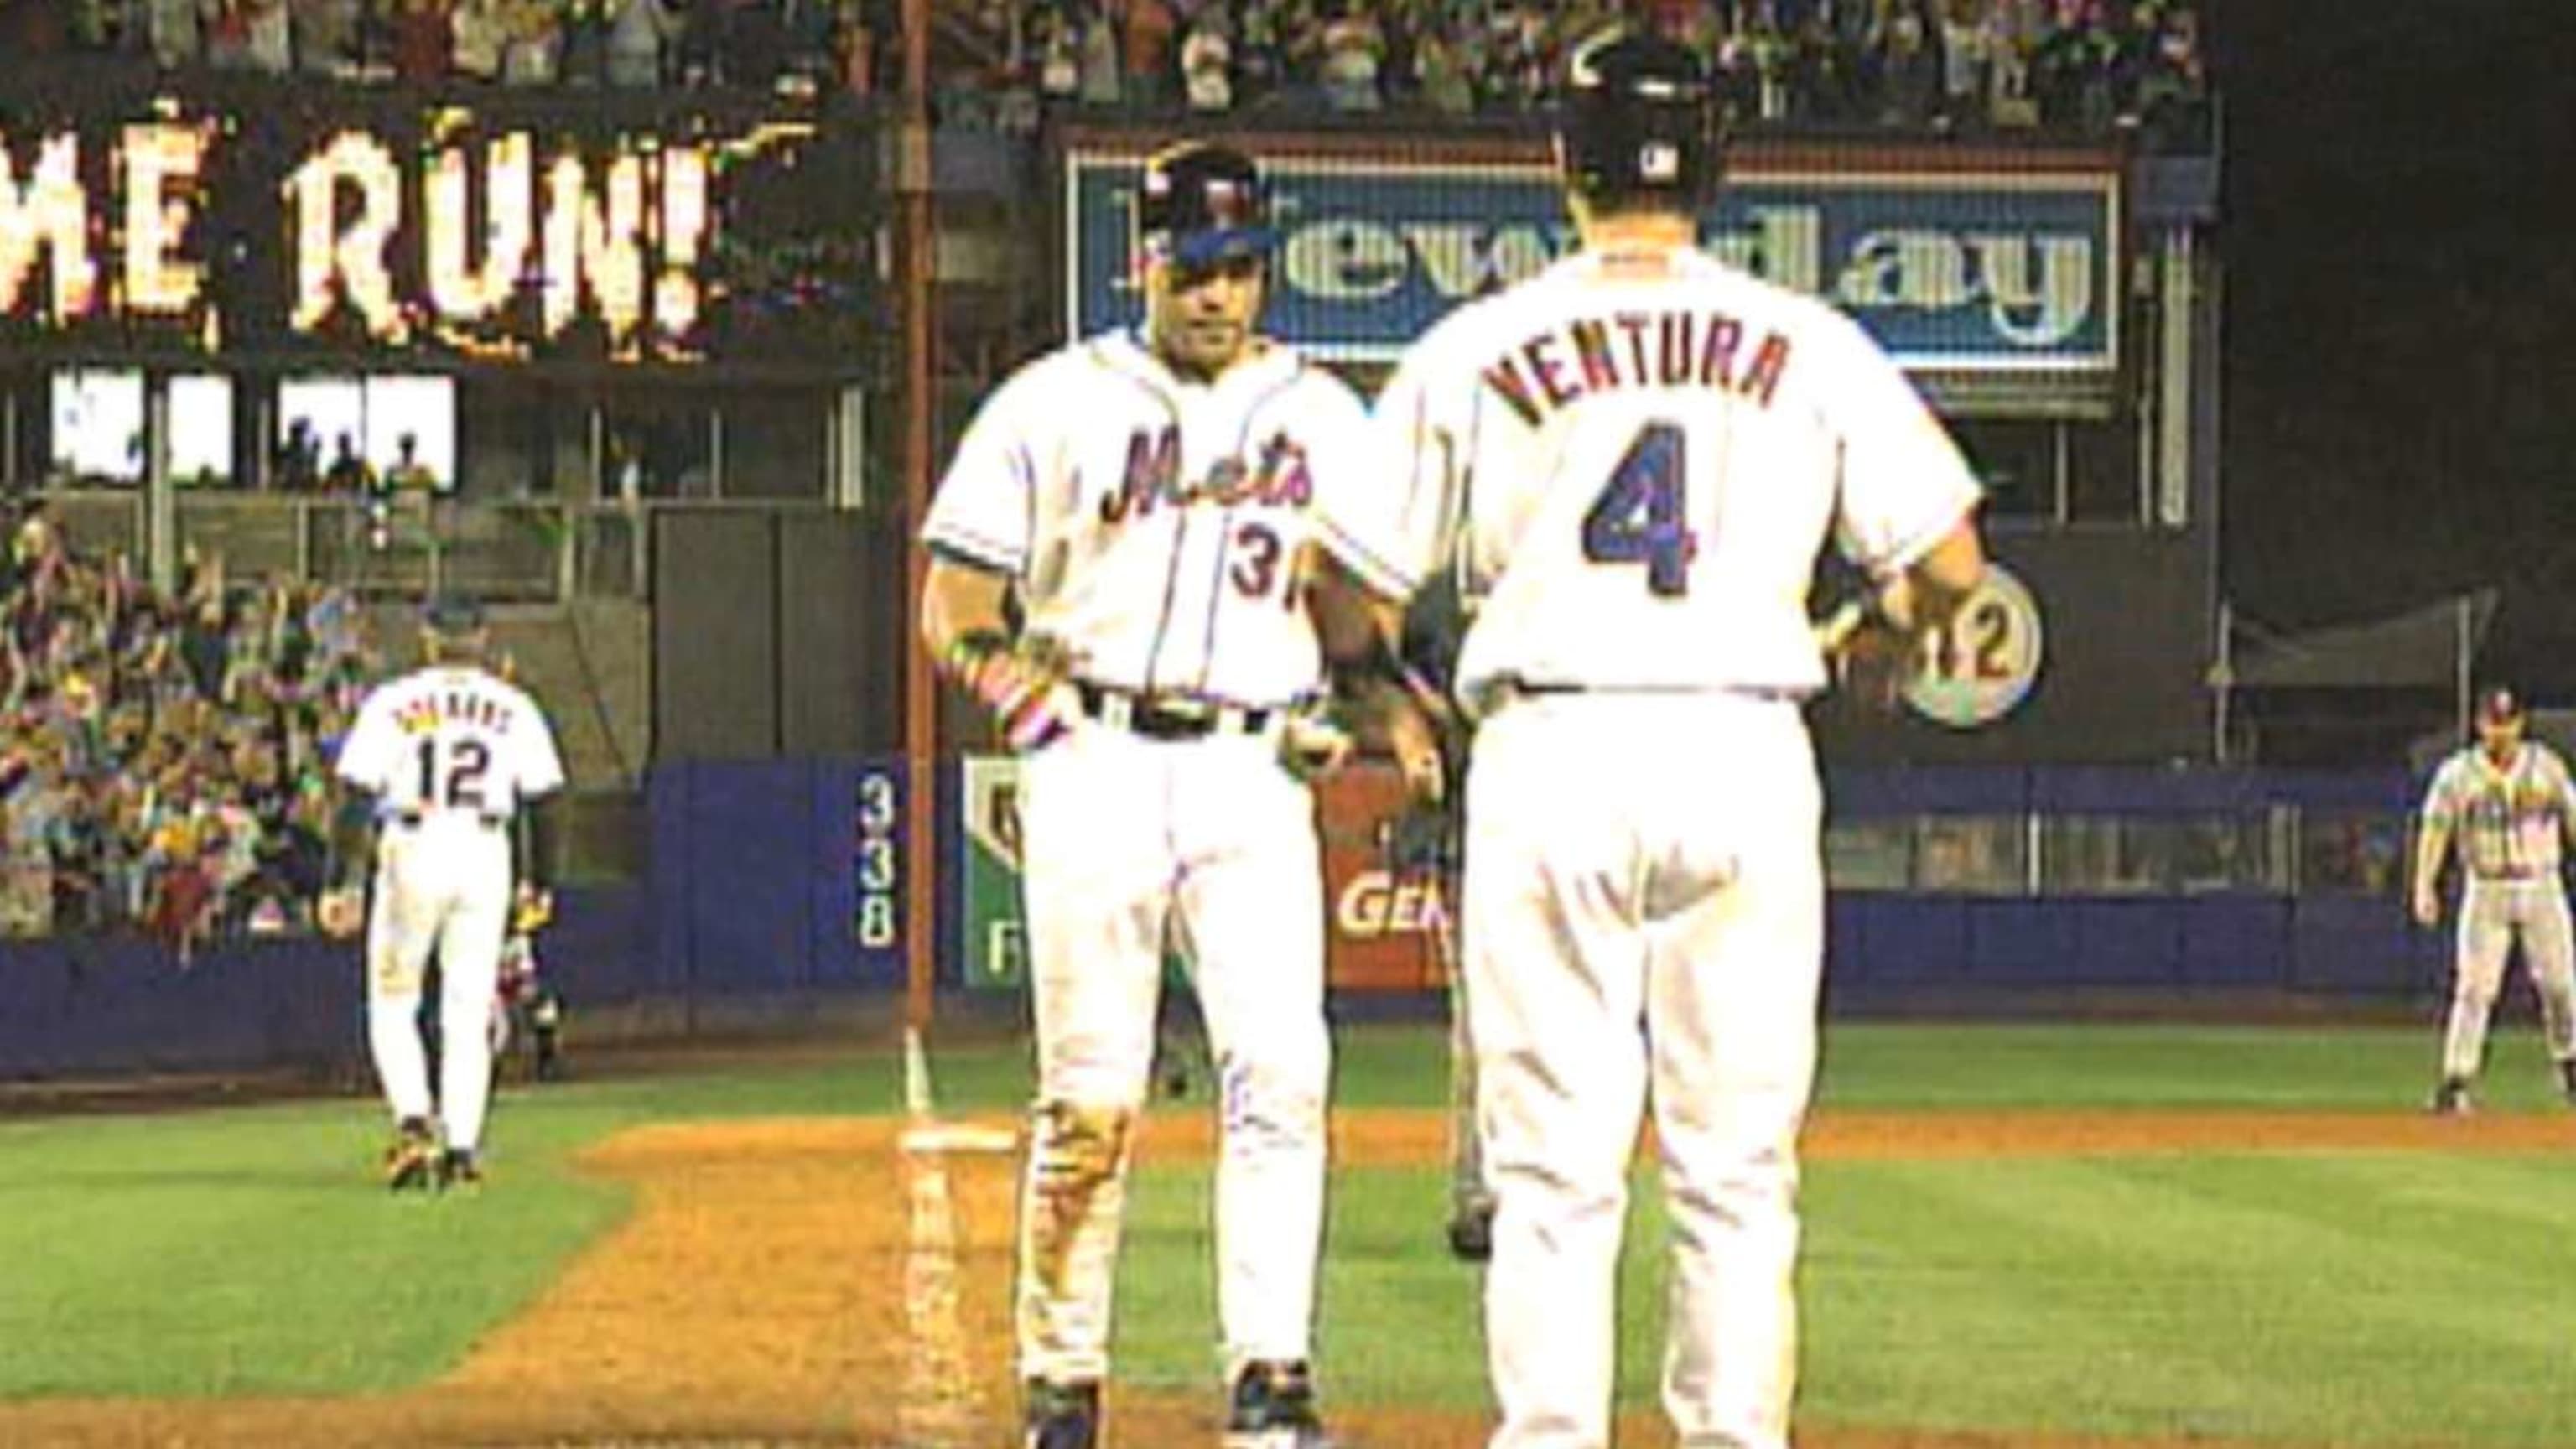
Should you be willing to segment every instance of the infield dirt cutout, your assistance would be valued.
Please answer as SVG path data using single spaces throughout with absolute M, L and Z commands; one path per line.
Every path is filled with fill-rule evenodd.
M 356 1398 L 217 1401 L 44 1401 L 0 1406 L 0 1444 L 349 1446 L 354 1445 L 848 1444 L 929 1449 L 1000 1449 L 1013 1443 L 1008 1307 L 1016 1158 L 1006 1149 L 1008 1123 L 973 1124 L 985 1138 L 907 1152 L 900 1120 L 831 1118 L 667 1125 L 629 1131 L 585 1153 L 584 1168 L 636 1185 L 633 1216 L 579 1257 L 537 1303 L 483 1338 L 453 1373 L 418 1391 Z M 2525 1151 L 2576 1147 L 2576 1116 L 2495 1116 L 2453 1121 L 2397 1114 L 2120 1112 L 1820 1113 L 1805 1138 L 1809 1160 L 2306 1150 Z M 1443 1117 L 1434 1111 L 1337 1112 L 1332 1150 L 1338 1166 L 1426 1166 L 1444 1160 Z M 1487 1424 L 1475 1414 L 1330 1403 L 1333 1427 L 1355 1449 L 1464 1449 L 1481 1443 Z M 1217 1439 L 1216 1385 L 1183 1398 L 1111 1388 L 1118 1449 L 1201 1449 Z M 2160 1441 L 1865 1430 L 1802 1424 L 1806 1449 L 2161 1449 Z M 1207 1111 L 1157 1114 L 1139 1150 L 1145 1162 L 1205 1160 L 1212 1145 Z M 1641 1413 L 1622 1423 L 1622 1444 L 1667 1445 L 1660 1423 Z

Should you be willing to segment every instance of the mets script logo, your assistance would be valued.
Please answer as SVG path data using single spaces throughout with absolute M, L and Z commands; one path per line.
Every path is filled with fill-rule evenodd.
M 1304 449 L 1282 431 L 1263 444 L 1249 463 L 1239 455 L 1218 460 L 1203 478 L 1184 483 L 1180 474 L 1181 445 L 1178 427 L 1168 425 L 1157 432 L 1139 429 L 1130 435 L 1120 484 L 1101 497 L 1100 521 L 1112 525 L 1150 515 L 1157 506 L 1183 507 L 1203 503 L 1222 508 L 1245 504 L 1265 508 L 1305 509 L 1312 501 L 1313 487 Z

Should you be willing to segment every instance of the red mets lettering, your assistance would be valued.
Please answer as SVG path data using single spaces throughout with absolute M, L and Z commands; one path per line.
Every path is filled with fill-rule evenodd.
M 1557 340 L 1554 334 L 1542 334 L 1529 340 L 1522 349 L 1523 355 L 1538 381 L 1550 404 L 1560 408 L 1580 394 L 1580 389 L 1571 386 L 1561 378 L 1556 360 L 1548 352 L 1549 346 Z
M 1541 422 L 1542 414 L 1526 380 L 1508 357 L 1503 357 L 1482 374 L 1484 382 L 1496 392 L 1526 424 L 1535 428 Z
M 1581 367 L 1584 390 L 1595 391 L 1616 386 L 1619 374 L 1610 353 L 1608 327 L 1598 320 L 1578 320 L 1569 325 L 1568 333 Z
M 1580 318 L 1526 340 L 1498 358 L 1480 374 L 1484 384 L 1527 425 L 1539 426 L 1547 414 L 1590 394 L 1624 388 L 1699 388 L 1743 397 L 1767 407 L 1774 401 L 1790 360 L 1793 345 L 1785 334 L 1766 330 L 1744 359 L 1748 334 L 1742 320 L 1720 313 L 1672 311 L 1659 313 L 1618 313 L 1605 318 Z

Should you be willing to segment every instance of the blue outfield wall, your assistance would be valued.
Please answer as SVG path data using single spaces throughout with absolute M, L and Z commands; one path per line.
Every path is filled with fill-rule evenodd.
M 2415 929 L 2397 896 L 2219 890 L 2130 896 L 1838 892 L 1829 905 L 1828 998 L 1839 1009 L 1901 1004 L 1911 999 L 2006 1005 L 2022 996 L 2045 1000 L 2090 990 L 2115 989 L 2125 994 L 2257 992 L 2386 1001 L 2447 992 L 2450 932 Z M 2228 771 L 2109 767 L 1965 767 L 1921 770 L 1849 769 L 1827 771 L 1828 815 L 1836 824 L 1926 816 L 2172 817 L 2247 814 L 2286 807 L 2307 814 L 2407 817 L 2423 783 L 2403 771 Z
M 944 828 L 937 862 L 904 861 L 896 850 L 907 773 L 900 761 L 808 760 L 660 764 L 648 780 L 649 868 L 640 882 L 567 889 L 539 948 L 546 973 L 579 1010 L 636 1003 L 684 1006 L 899 991 L 903 978 L 903 873 L 924 867 L 940 873 L 942 984 L 959 981 L 956 770 L 939 772 Z M 2098 990 L 2155 993 L 2247 990 L 2383 1001 L 2438 992 L 2447 983 L 2448 933 L 2413 930 L 2392 898 L 2228 892 L 2122 897 L 1840 893 L 1829 908 L 1830 996 L 1838 1009 L 1929 999 L 2007 1003 Z M 360 967 L 355 943 L 284 939 L 220 943 L 184 966 L 157 942 L 122 937 L 0 943 L 0 1080 L 122 1073 L 351 1066 L 362 1059 Z M 2418 785 L 2403 774 L 1971 769 L 1831 772 L 1827 793 L 1836 822 L 1946 814 L 2180 815 L 2289 807 L 2403 817 Z
M 537 938 L 542 971 L 579 1013 L 584 1009 L 646 1003 L 682 1006 L 900 989 L 903 974 L 900 919 L 891 938 L 873 947 L 860 941 L 856 919 L 863 875 L 855 852 L 861 815 L 901 817 L 901 770 L 854 759 L 774 762 L 691 762 L 657 767 L 646 788 L 651 846 L 645 879 L 628 884 L 568 887 L 558 893 L 558 919 Z M 220 942 L 200 949 L 186 965 L 157 941 L 131 935 L 0 942 L 0 1081 L 155 1072 L 217 1072 L 271 1068 L 346 1069 L 364 1062 L 359 944 L 303 937 Z M 863 810 L 865 780 L 887 780 L 890 793 Z M 900 901 L 899 873 L 886 892 Z

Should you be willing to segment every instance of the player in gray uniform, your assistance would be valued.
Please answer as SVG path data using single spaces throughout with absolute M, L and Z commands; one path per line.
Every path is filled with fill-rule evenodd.
M 2440 920 L 2439 877 L 2452 840 L 2458 839 L 2464 880 L 2456 937 L 2454 989 L 2445 1028 L 2440 1081 L 2431 1105 L 2434 1111 L 2453 1115 L 2471 1110 L 2470 1092 L 2483 1063 L 2490 1018 L 2501 986 L 2506 958 L 2517 940 L 2542 1004 L 2546 1039 L 2560 1090 L 2576 1103 L 2576 959 L 2572 959 L 2569 903 L 2561 873 L 2562 841 L 2576 840 L 2576 789 L 2564 760 L 2545 744 L 2525 739 L 2525 712 L 2512 690 L 2496 687 L 2481 697 L 2476 718 L 2477 742 L 2454 753 L 2439 768 L 2425 798 L 2415 866 L 2414 917 L 2427 928 Z

